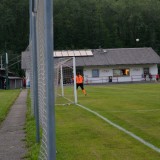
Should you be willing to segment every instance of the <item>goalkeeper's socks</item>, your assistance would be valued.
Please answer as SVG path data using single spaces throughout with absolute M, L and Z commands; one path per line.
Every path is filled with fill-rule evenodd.
M 82 92 L 83 90 L 84 95 L 87 95 L 85 90 L 83 88 Z

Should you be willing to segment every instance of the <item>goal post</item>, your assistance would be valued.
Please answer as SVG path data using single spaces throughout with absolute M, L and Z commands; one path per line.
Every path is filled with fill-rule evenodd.
M 61 73 L 61 84 L 62 92 L 62 96 L 64 96 L 64 92 L 63 83 L 63 66 L 61 65 L 60 67 L 61 71 L 60 69 Z
M 56 60 L 59 61 L 56 63 L 55 70 L 57 76 L 55 82 L 56 80 L 56 104 L 59 105 L 65 105 L 74 103 L 75 105 L 77 102 L 77 96 L 76 83 L 75 78 L 76 80 L 76 66 L 75 57 L 66 57 L 63 59 Z
M 76 105 L 77 103 L 77 95 L 76 82 L 76 64 L 75 57 L 73 57 L 73 68 L 74 82 L 74 101 Z

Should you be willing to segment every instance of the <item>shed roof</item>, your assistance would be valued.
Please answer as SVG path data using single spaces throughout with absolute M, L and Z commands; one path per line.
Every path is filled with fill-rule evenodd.
M 108 49 L 93 49 L 91 50 L 93 54 L 92 56 L 82 57 L 76 57 L 76 66 L 104 66 L 121 65 L 125 65 L 144 64 L 160 64 L 160 57 L 152 48 L 148 47 L 149 48 L 143 47 L 145 48 L 126 48 Z M 29 50 L 24 52 L 22 52 L 22 69 L 30 69 L 31 58 Z M 59 62 L 58 61 L 63 58 L 61 57 L 62 58 L 58 57 L 60 58 L 55 57 L 55 62 Z M 62 59 L 67 59 L 69 57 L 63 57 L 64 58 Z
M 109 65 L 107 66 L 116 65 L 123 65 L 142 64 L 160 64 L 160 56 L 151 48 L 120 48 L 116 49 L 97 49 L 93 50 L 93 56 L 91 57 L 76 57 L 76 66 L 96 66 Z

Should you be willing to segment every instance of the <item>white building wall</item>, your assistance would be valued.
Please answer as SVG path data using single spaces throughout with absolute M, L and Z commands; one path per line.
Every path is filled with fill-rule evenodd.
M 109 81 L 109 76 L 113 76 L 113 73 L 112 68 L 108 68 L 102 67 L 104 68 L 100 67 L 92 67 L 90 68 L 86 68 L 83 70 L 84 78 L 84 83 L 105 83 Z M 92 70 L 95 69 L 99 69 L 99 77 L 92 77 Z
M 100 71 L 100 78 L 102 76 L 103 77 L 107 77 L 105 76 L 109 77 L 107 76 L 113 76 L 113 73 L 112 68 L 106 68 L 108 67 L 104 68 L 101 68 Z
M 144 72 L 143 69 L 145 68 L 149 68 L 149 71 L 152 76 L 152 80 L 155 80 L 155 76 L 158 72 L 158 70 L 157 65 L 136 65 L 124 66 L 124 68 L 121 64 L 121 66 L 111 67 L 103 67 L 105 66 L 99 67 L 88 67 L 84 68 L 83 72 L 84 76 L 84 83 L 88 84 L 93 83 L 105 83 L 109 82 L 109 78 L 111 77 L 112 78 L 112 82 L 124 82 L 139 81 L 143 81 L 145 80 L 143 76 Z M 125 68 L 130 70 L 130 74 L 129 76 L 113 77 L 113 69 L 118 69 L 116 68 L 123 69 Z M 92 78 L 92 70 L 95 69 L 99 69 L 99 77 L 94 78 L 93 76 Z M 150 80 L 148 75 L 146 79 L 146 80 Z
M 29 87 L 30 87 L 30 70 L 26 70 L 25 72 L 26 80 L 26 86 Z
M 150 66 L 149 70 L 152 75 L 154 75 L 158 74 L 158 68 L 157 64 Z
M 132 66 L 134 67 L 130 68 L 130 73 L 131 81 L 139 81 L 143 80 L 143 66 Z

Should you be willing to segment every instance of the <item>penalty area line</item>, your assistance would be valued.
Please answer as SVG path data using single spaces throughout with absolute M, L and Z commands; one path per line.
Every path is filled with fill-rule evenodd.
M 108 119 L 104 117 L 98 113 L 80 104 L 75 104 L 78 106 L 90 112 L 98 117 L 102 119 L 111 125 L 127 134 L 128 135 L 132 137 L 140 142 L 145 145 L 157 152 L 160 153 L 160 148 L 157 147 L 141 138 L 133 133 L 118 125 L 114 123 Z

